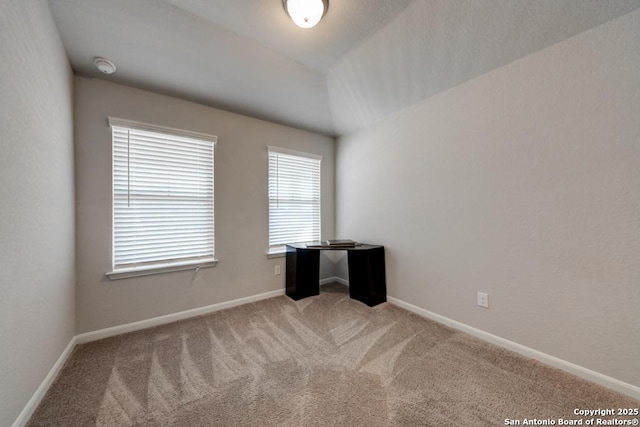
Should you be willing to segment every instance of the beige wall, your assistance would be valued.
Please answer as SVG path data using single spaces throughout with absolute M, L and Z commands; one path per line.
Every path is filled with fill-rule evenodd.
M 636 11 L 433 97 L 359 133 L 341 138 L 337 141 L 336 215 L 338 235 L 386 245 L 388 294 L 425 309 L 640 387 L 640 30 L 640 11 Z M 476 306 L 476 292 L 489 292 L 490 309 Z
M 8 426 L 13 423 L 70 341 L 75 332 L 74 263 L 74 192 L 72 114 L 72 74 L 46 2 L 10 0 L 0 2 L 0 189 L 0 343 L 0 425 Z
M 334 139 L 323 136 L 219 110 L 161 95 L 96 79 L 75 77 L 76 172 L 77 180 L 77 332 L 82 333 L 284 288 L 285 258 L 268 259 L 267 146 L 272 145 L 322 155 L 322 237 L 331 237 L 334 229 Z M 111 134 L 106 122 L 109 116 L 217 135 L 219 139 L 215 154 L 215 199 L 216 257 L 220 260 L 216 267 L 202 269 L 196 275 L 193 270 L 111 281 L 105 275 L 111 268 Z M 282 267 L 282 274 L 275 277 L 273 268 L 279 263 Z

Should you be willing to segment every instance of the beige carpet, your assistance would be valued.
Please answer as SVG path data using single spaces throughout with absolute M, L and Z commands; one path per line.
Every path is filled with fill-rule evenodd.
M 489 426 L 505 425 L 505 419 L 541 418 L 574 418 L 574 408 L 595 409 L 599 408 L 640 407 L 639 402 L 522 357 L 387 304 L 371 308 L 349 298 L 345 288 L 339 285 L 324 286 L 321 295 L 295 302 L 283 296 L 176 323 L 78 346 L 30 421 L 30 426 Z

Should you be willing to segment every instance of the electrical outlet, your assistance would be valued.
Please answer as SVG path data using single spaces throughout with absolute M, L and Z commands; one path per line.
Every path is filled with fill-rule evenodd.
M 477 305 L 482 307 L 489 308 L 489 302 L 488 293 L 478 292 L 477 295 Z
M 281 273 L 281 267 L 280 265 L 276 265 L 274 271 L 275 275 L 280 275 Z

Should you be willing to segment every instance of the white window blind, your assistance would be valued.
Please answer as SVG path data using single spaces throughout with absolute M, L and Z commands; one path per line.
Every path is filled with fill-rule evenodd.
M 269 147 L 268 151 L 269 161 L 269 178 L 268 182 L 269 202 L 269 248 L 271 252 L 281 249 L 288 243 L 315 241 L 320 241 L 321 198 L 320 193 L 320 175 L 321 157 L 310 154 L 299 153 L 273 147 Z
M 209 261 L 214 261 L 214 147 L 217 137 L 117 119 L 109 118 L 112 133 L 113 155 L 113 270 L 147 269 Z

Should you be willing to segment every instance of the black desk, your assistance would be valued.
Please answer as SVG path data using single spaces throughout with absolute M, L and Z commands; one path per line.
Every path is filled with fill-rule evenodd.
M 346 250 L 348 255 L 349 287 L 350 297 L 364 303 L 369 306 L 374 306 L 386 301 L 386 283 L 384 250 L 383 246 L 365 244 L 352 248 L 309 248 L 304 244 L 291 244 L 286 246 L 286 295 L 295 300 L 319 294 L 319 259 L 320 251 L 327 250 Z

